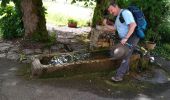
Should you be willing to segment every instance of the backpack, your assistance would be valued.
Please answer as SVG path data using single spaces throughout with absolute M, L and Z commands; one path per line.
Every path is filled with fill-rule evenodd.
M 134 18 L 137 25 L 136 29 L 135 27 L 135 32 L 138 37 L 142 39 L 145 37 L 144 31 L 146 30 L 147 23 L 145 17 L 143 13 L 138 7 L 134 6 L 129 6 L 127 9 L 132 13 Z M 121 23 L 124 23 L 125 21 L 123 17 L 122 13 L 125 9 L 120 13 L 120 15 L 119 19 Z

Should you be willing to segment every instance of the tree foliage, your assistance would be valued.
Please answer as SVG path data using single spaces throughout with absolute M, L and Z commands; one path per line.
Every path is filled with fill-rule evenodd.
M 10 6 L 12 5 L 6 5 L 8 4 L 10 0 L 5 1 L 3 0 L 1 5 L 0 8 L 0 17 L 1 15 L 0 22 L 0 28 L 3 35 L 3 38 L 7 39 L 18 38 L 16 37 L 21 37 L 25 34 L 22 33 L 24 33 L 24 29 L 22 21 L 21 14 L 18 8 L 19 7 Z
M 72 0 L 72 3 L 80 2 L 84 1 L 85 3 L 84 4 L 85 6 L 89 6 L 94 4 L 94 2 L 98 1 L 96 0 Z
M 23 26 L 25 30 L 25 35 L 27 38 L 31 38 L 31 39 L 39 41 L 44 41 L 42 42 L 48 41 L 48 33 L 46 27 L 45 12 L 45 8 L 43 7 L 42 0 L 2 0 L 1 5 L 3 7 L 5 7 L 9 2 L 13 2 L 15 5 L 15 7 L 17 14 L 23 23 Z M 32 21 L 31 19 L 32 17 Z
M 21 12 L 20 5 L 21 0 L 2 0 L 1 5 L 2 6 L 4 7 L 11 2 L 13 2 L 15 5 L 17 11 L 21 16 Z

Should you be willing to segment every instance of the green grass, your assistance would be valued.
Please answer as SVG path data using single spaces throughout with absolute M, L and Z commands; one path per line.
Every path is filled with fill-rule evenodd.
M 61 13 L 54 13 L 56 14 L 52 13 L 48 13 L 47 15 L 46 13 L 46 21 L 53 24 L 58 25 L 67 25 L 68 21 L 69 18 L 70 20 L 70 17 Z M 74 18 L 77 22 L 78 20 L 78 26 L 87 26 L 87 24 L 89 21 L 90 20 L 84 19 L 80 19 Z
M 65 25 L 67 26 L 68 19 L 72 18 L 73 19 L 77 21 L 78 21 L 78 27 L 82 26 L 86 26 L 88 25 L 87 23 L 93 18 L 91 17 L 92 18 L 88 17 L 83 16 L 85 15 L 80 14 L 78 14 L 82 11 L 77 9 L 85 9 L 89 12 L 93 11 L 93 9 L 91 8 L 84 8 L 79 6 L 73 5 L 72 6 L 68 4 L 65 5 L 66 4 L 62 4 L 53 2 L 43 2 L 44 5 L 47 10 L 46 19 L 47 23 L 51 23 L 57 25 Z M 72 7 L 70 9 L 66 7 Z M 78 12 L 75 11 L 80 11 Z M 74 14 L 77 13 L 76 15 Z M 64 7 L 62 6 L 66 6 Z

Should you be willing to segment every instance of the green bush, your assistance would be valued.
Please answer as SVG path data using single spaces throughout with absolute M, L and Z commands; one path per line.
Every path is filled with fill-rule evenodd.
M 0 7 L 0 28 L 3 35 L 3 38 L 8 39 L 16 38 L 18 37 L 22 37 L 24 34 L 24 30 L 22 21 L 18 13 L 17 14 L 17 9 L 16 11 L 15 7 L 7 5 L 6 7 Z
M 51 32 L 49 37 L 49 41 L 52 45 L 53 44 L 56 42 L 57 38 L 56 37 L 56 33 L 55 32 Z
M 157 43 L 161 40 L 161 35 L 158 33 L 153 31 L 153 29 L 149 28 L 151 29 L 147 29 L 146 33 L 145 31 L 146 35 L 146 39 L 149 41 Z
M 160 55 L 169 59 L 170 61 L 170 44 L 169 44 L 165 43 L 167 44 L 162 44 L 156 47 L 156 50 L 155 48 L 154 52 L 159 54 Z
M 161 38 L 161 42 L 164 43 L 170 43 L 170 23 L 168 22 L 169 23 L 164 23 L 160 25 L 158 29 L 158 33 L 160 34 Z
M 56 43 L 57 39 L 57 33 L 55 32 L 50 32 L 49 35 L 48 40 L 45 44 L 45 47 L 49 48 L 50 47 Z

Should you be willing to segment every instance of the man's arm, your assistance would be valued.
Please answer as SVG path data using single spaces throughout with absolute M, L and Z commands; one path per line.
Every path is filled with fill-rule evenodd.
M 129 26 L 129 30 L 126 36 L 126 37 L 121 40 L 121 44 L 123 44 L 124 45 L 127 41 L 134 31 L 137 25 L 134 21 L 133 23 L 130 23 Z
M 131 36 L 135 29 L 137 25 L 134 21 L 133 23 L 129 24 L 129 30 L 126 37 L 124 38 L 128 38 L 127 39 Z

